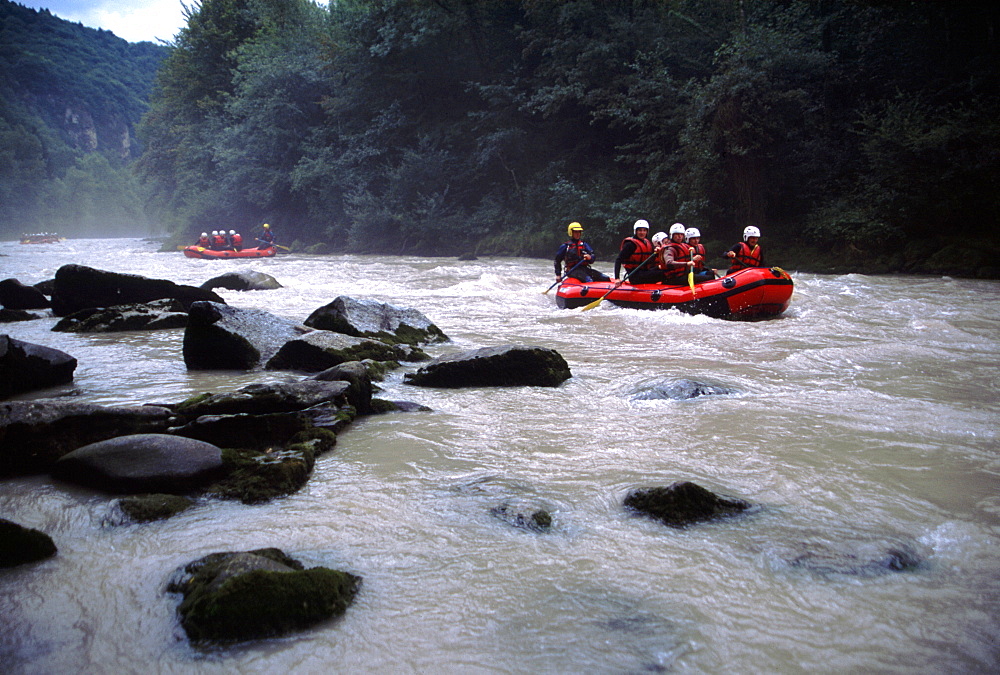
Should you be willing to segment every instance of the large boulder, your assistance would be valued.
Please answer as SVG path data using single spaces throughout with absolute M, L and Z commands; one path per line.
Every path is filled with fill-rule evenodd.
M 359 415 L 366 415 L 372 412 L 372 396 L 374 388 L 368 368 L 362 361 L 348 361 L 332 367 L 313 375 L 312 379 L 320 381 L 336 381 L 345 382 L 349 385 L 346 394 L 349 403 L 354 406 Z
M 160 492 L 170 494 L 181 494 L 205 485 L 220 475 L 223 467 L 221 449 L 207 442 L 166 434 L 139 434 L 118 437 L 86 445 L 63 456 L 52 467 L 52 477 L 114 493 Z
M 33 320 L 42 318 L 42 315 L 29 312 L 25 310 L 15 309 L 0 308 L 0 323 L 6 323 Z
M 447 336 L 420 311 L 409 308 L 403 308 L 373 300 L 340 296 L 327 305 L 316 310 L 305 320 L 305 325 L 318 329 L 332 331 L 356 337 L 374 338 L 392 344 L 397 343 L 416 344 L 448 341 Z
M 299 411 L 323 403 L 333 403 L 342 404 L 347 402 L 346 393 L 350 386 L 348 382 L 332 380 L 304 380 L 290 383 L 262 383 L 248 385 L 234 392 L 211 394 L 204 394 L 187 399 L 174 407 L 175 412 L 188 418 L 206 415 L 246 414 L 263 414 Z
M 351 385 L 346 381 L 325 381 L 306 380 L 292 383 L 252 384 L 234 392 L 198 395 L 173 407 L 178 417 L 188 420 L 186 424 L 171 429 L 170 433 L 214 443 L 229 448 L 263 449 L 282 446 L 294 435 L 318 427 L 337 432 L 353 419 L 355 412 L 348 407 L 347 393 Z
M 0 398 L 6 398 L 14 394 L 45 388 L 71 382 L 78 362 L 75 358 L 59 350 L 18 340 L 3 334 L 0 338 Z
M 541 347 L 525 347 L 508 345 L 468 351 L 434 359 L 416 372 L 405 376 L 405 383 L 421 386 L 434 387 L 531 386 L 555 387 L 571 377 L 569 366 L 560 354 L 554 350 Z
M 178 427 L 171 428 L 167 433 L 214 444 L 226 448 L 266 449 L 283 445 L 292 435 L 315 427 L 312 417 L 300 411 L 279 413 L 259 414 L 204 415 Z
M 11 521 L 0 518 L 0 568 L 8 568 L 48 558 L 56 554 L 57 548 L 50 536 L 38 530 L 25 527 Z
M 190 286 L 180 285 L 168 280 L 153 279 L 137 275 L 105 271 L 73 264 L 63 266 L 56 272 L 52 302 L 53 312 L 58 316 L 66 316 L 80 310 L 95 307 L 109 307 L 126 304 L 146 303 L 165 298 L 178 299 L 186 309 L 195 301 L 210 301 L 224 304 L 224 300 L 213 292 Z
M 318 567 L 308 569 L 278 549 L 271 548 L 242 552 L 215 553 L 190 563 L 176 572 L 167 587 L 168 592 L 184 594 L 178 609 L 182 625 L 190 640 L 232 642 L 282 635 L 343 614 L 351 604 L 362 579 L 347 572 Z
M 183 351 L 185 363 L 190 370 L 252 370 L 261 366 L 272 358 L 283 345 L 299 336 L 308 329 L 294 322 L 283 319 L 263 310 L 236 308 L 214 302 L 195 302 L 189 308 L 188 324 L 184 334 Z
M 373 339 L 354 337 L 339 333 L 323 330 L 315 330 L 287 341 L 266 364 L 267 370 L 289 370 L 305 372 L 319 372 L 346 362 L 363 360 L 388 361 L 408 360 L 409 356 L 408 351 L 403 348 Z
M 51 306 L 49 299 L 40 291 L 36 287 L 26 286 L 16 279 L 11 278 L 0 281 L 0 305 L 11 310 L 43 309 Z
M 702 487 L 691 482 L 674 482 L 669 487 L 654 487 L 635 490 L 628 494 L 624 501 L 625 507 L 658 520 L 671 527 L 682 528 L 694 523 L 740 514 L 751 507 L 750 503 L 741 499 L 721 497 Z
M 57 322 L 52 330 L 58 332 L 96 333 L 141 330 L 154 330 L 183 328 L 187 326 L 188 317 L 183 305 L 178 299 L 163 299 L 144 304 L 119 305 L 107 308 L 88 308 L 73 313 Z
M 168 408 L 153 406 L 125 407 L 109 407 L 65 401 L 12 401 L 0 403 L 0 477 L 47 472 L 60 457 L 84 445 L 127 434 L 163 432 L 171 422 L 173 413 Z
M 264 273 L 255 271 L 244 271 L 240 272 L 231 272 L 212 278 L 199 287 L 206 290 L 212 290 L 216 288 L 223 288 L 238 291 L 273 290 L 283 287 L 274 277 Z

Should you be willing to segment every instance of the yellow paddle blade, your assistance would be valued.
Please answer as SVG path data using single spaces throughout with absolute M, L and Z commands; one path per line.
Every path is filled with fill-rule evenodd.
M 605 297 L 602 297 L 597 300 L 588 304 L 581 309 L 581 311 L 587 311 L 592 309 L 600 305 L 603 301 Z

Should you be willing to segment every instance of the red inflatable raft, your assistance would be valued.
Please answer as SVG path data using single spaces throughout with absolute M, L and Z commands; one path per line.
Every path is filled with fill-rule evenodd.
M 773 267 L 745 269 L 725 277 L 696 284 L 694 294 L 689 286 L 654 284 L 632 285 L 626 282 L 614 290 L 614 282 L 580 282 L 573 279 L 565 279 L 557 291 L 556 301 L 560 308 L 580 308 L 592 303 L 611 291 L 604 301 L 626 308 L 651 309 L 677 309 L 688 314 L 702 314 L 715 318 L 739 320 L 749 320 L 776 317 L 788 307 L 793 291 L 793 280 L 783 269 Z
M 194 245 L 184 248 L 183 252 L 186 257 L 192 258 L 215 259 L 250 258 L 273 257 L 276 253 L 276 249 L 272 247 L 260 249 L 255 248 L 236 250 L 231 249 L 219 250 L 215 250 Z

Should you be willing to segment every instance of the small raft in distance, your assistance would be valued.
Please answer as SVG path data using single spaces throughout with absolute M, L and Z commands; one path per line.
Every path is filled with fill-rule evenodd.
M 781 267 L 744 269 L 721 278 L 696 284 L 694 294 L 688 285 L 643 284 L 634 286 L 626 282 L 614 290 L 614 282 L 580 282 L 574 279 L 565 279 L 557 291 L 556 301 L 559 308 L 580 308 L 592 303 L 611 291 L 605 300 L 620 307 L 640 309 L 675 309 L 690 314 L 702 314 L 715 318 L 735 320 L 751 320 L 777 317 L 788 307 L 793 291 L 793 280 Z
M 277 250 L 273 247 L 269 247 L 261 249 L 255 248 L 246 248 L 239 250 L 228 249 L 220 250 L 215 250 L 195 245 L 184 247 L 183 252 L 185 256 L 191 258 L 214 259 L 249 258 L 274 257 Z

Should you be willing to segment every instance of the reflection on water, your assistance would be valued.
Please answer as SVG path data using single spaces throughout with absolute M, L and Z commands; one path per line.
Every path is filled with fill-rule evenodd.
M 567 359 L 575 377 L 558 388 L 435 390 L 406 386 L 399 371 L 380 384 L 385 398 L 417 401 L 434 411 L 366 418 L 343 433 L 335 453 L 320 459 L 310 484 L 298 494 L 259 507 L 208 501 L 165 522 L 108 528 L 109 497 L 32 476 L 0 483 L 0 516 L 48 531 L 60 546 L 57 558 L 0 573 L 0 655 L 6 672 L 110 671 L 203 672 L 646 672 L 800 671 L 981 672 L 995 670 L 1000 654 L 1000 579 L 997 421 L 1000 391 L 1000 284 L 932 278 L 796 275 L 796 293 L 784 318 L 760 323 L 732 323 L 674 313 L 619 309 L 606 303 L 593 312 L 558 310 L 549 294 L 550 261 L 519 259 L 448 260 L 357 256 L 288 256 L 248 261 L 195 261 L 135 240 L 112 242 L 127 249 L 110 259 L 104 241 L 73 240 L 46 247 L 8 247 L 2 274 L 32 284 L 51 277 L 61 264 L 74 263 L 198 285 L 223 272 L 251 269 L 273 275 L 284 288 L 265 292 L 219 291 L 234 306 L 260 308 L 297 322 L 342 294 L 419 308 L 453 339 L 428 349 L 434 354 L 514 342 L 555 348 Z M 309 564 L 343 568 L 365 578 L 362 592 L 343 618 L 291 637 L 201 652 L 183 639 L 163 584 L 176 567 L 210 552 L 276 545 Z M 53 333 L 48 318 L 3 326 L 12 336 L 67 351 L 80 361 L 73 384 L 21 398 L 63 395 L 101 404 L 164 402 L 259 381 L 300 378 L 294 373 L 187 372 L 181 356 L 182 331 L 96 335 Z M 625 512 L 620 503 L 630 489 L 689 480 L 762 506 L 748 517 L 677 531 Z M 554 528 L 545 534 L 518 529 L 489 514 L 494 495 L 534 498 L 552 507 Z M 685 379 L 733 389 L 730 394 L 673 401 L 635 395 Z M 899 545 L 921 559 L 912 571 L 875 573 L 863 565 Z

